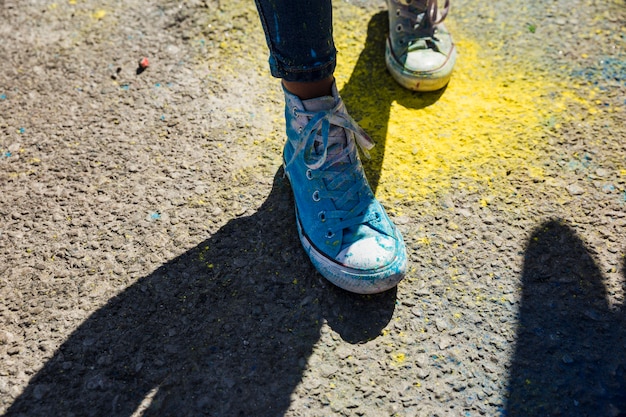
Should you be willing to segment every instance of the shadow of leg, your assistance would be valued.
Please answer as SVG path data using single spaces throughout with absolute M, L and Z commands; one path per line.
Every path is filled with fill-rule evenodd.
M 581 240 L 570 227 L 558 221 L 551 221 L 536 229 L 527 245 L 522 281 L 523 285 L 522 300 L 516 349 L 512 364 L 509 385 L 510 393 L 507 406 L 507 415 L 514 416 L 616 416 L 626 412 L 624 371 L 626 364 L 624 349 L 624 319 L 610 310 L 601 272 Z
M 321 307 L 314 303 L 301 305 L 303 293 L 319 291 L 309 277 L 316 274 L 300 249 L 296 234 L 289 188 L 277 174 L 272 191 L 258 212 L 251 216 L 232 220 L 209 239 L 139 280 L 98 310 L 74 332 L 30 383 L 25 391 L 8 410 L 6 416 L 129 416 L 139 408 L 143 408 L 145 416 L 249 415 L 272 416 L 282 415 L 290 404 L 290 394 L 301 379 L 301 372 L 318 338 L 322 321 Z M 294 280 L 304 284 L 294 286 Z
M 385 10 L 374 15 L 368 25 L 368 32 L 364 48 L 359 57 L 349 80 L 343 87 L 340 92 L 350 113 L 360 125 L 376 141 L 376 147 L 371 151 L 372 159 L 368 161 L 364 161 L 364 165 L 370 185 L 375 192 L 379 183 L 386 143 L 391 106 L 394 101 L 400 103 L 406 107 L 418 110 L 434 104 L 444 92 L 445 88 L 436 92 L 418 93 L 405 89 L 396 83 L 387 70 L 385 62 L 385 45 L 388 28 L 388 14 Z M 419 141 L 419 128 L 413 132 L 407 132 L 407 135 L 416 135 L 415 141 Z M 416 115 L 416 126 L 419 122 L 418 113 Z
M 272 191 L 256 214 L 232 220 L 201 244 L 140 279 L 93 314 L 67 339 L 54 355 L 32 379 L 22 395 L 12 405 L 4 416 L 121 416 L 130 416 L 139 409 L 146 416 L 189 416 L 208 415 L 273 417 L 283 415 L 290 405 L 290 395 L 301 380 L 304 367 L 320 334 L 325 314 L 344 337 L 354 343 L 376 337 L 391 317 L 395 303 L 395 291 L 373 297 L 346 296 L 346 292 L 332 286 L 319 285 L 319 276 L 310 264 L 297 238 L 290 190 L 280 171 L 276 175 Z

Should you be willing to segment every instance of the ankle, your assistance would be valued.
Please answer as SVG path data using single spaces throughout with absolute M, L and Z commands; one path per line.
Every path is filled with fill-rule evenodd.
M 296 82 L 283 80 L 282 83 L 285 89 L 292 94 L 298 96 L 301 100 L 305 100 L 319 97 L 332 95 L 332 86 L 334 82 L 334 77 L 331 76 L 322 80 L 313 82 Z

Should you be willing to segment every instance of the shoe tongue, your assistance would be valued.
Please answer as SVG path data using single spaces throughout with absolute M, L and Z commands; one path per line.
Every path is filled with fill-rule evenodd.
M 336 102 L 335 98 L 331 96 L 324 96 L 311 99 L 303 100 L 302 103 L 306 111 L 318 112 L 332 109 L 335 106 Z
M 355 225 L 344 230 L 342 249 L 357 241 L 366 237 L 376 236 L 376 231 L 367 225 Z M 344 129 L 337 126 L 331 126 L 329 134 L 327 151 L 329 156 L 341 152 L 346 142 L 346 137 Z M 312 99 L 302 100 L 303 107 L 306 111 L 317 112 L 331 110 L 337 103 L 336 99 L 331 96 L 324 96 Z M 315 140 L 315 146 L 316 152 L 321 152 L 322 141 Z M 345 162 L 350 163 L 349 158 Z
M 330 110 L 336 106 L 337 102 L 336 98 L 332 96 L 323 96 L 318 98 L 308 99 L 302 101 L 303 106 L 306 111 L 319 112 Z M 345 144 L 346 139 L 344 130 L 340 127 L 331 125 L 328 140 L 328 154 L 332 155 L 341 151 Z M 315 148 L 316 152 L 321 152 L 322 139 L 315 141 Z

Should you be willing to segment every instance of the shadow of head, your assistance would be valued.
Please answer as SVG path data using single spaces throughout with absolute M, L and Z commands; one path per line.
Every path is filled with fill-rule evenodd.
M 281 416 L 289 406 L 291 393 L 298 383 L 325 321 L 349 343 L 358 343 L 376 337 L 389 321 L 395 305 L 395 291 L 370 297 L 352 295 L 330 285 L 320 284 L 321 278 L 310 265 L 297 239 L 290 190 L 280 171 L 275 178 L 272 191 L 257 213 L 230 221 L 210 238 L 137 281 L 90 316 L 63 344 L 54 355 L 32 379 L 22 395 L 11 406 L 5 416 L 129 416 L 141 408 L 144 416 L 195 416 L 199 415 L 258 416 Z
M 624 314 L 609 305 L 603 276 L 592 255 L 571 227 L 560 221 L 555 220 L 546 223 L 535 230 L 528 242 L 524 258 L 522 299 L 515 354 L 512 363 L 509 385 L 510 393 L 507 406 L 507 415 L 516 416 L 546 415 L 581 416 L 611 416 L 626 415 L 626 338 Z
M 351 115 L 369 135 L 373 138 L 377 145 L 371 152 L 372 160 L 364 161 L 364 165 L 371 187 L 375 191 L 378 185 L 385 150 L 391 107 L 394 102 L 406 108 L 417 110 L 425 108 L 432 105 L 439 100 L 446 88 L 433 92 L 420 93 L 408 90 L 398 85 L 387 70 L 385 62 L 385 47 L 388 30 L 388 14 L 385 10 L 374 15 L 369 22 L 366 41 L 348 81 L 341 90 L 340 94 L 344 100 Z M 420 129 L 416 127 L 413 131 L 405 132 L 408 137 L 415 136 L 416 143 L 418 142 Z M 419 126 L 419 112 L 414 112 L 415 126 Z

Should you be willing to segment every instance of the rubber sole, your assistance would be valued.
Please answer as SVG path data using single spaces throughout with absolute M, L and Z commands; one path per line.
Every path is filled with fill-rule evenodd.
M 311 261 L 319 273 L 336 286 L 348 291 L 359 294 L 372 294 L 384 292 L 396 286 L 404 277 L 407 265 L 405 244 L 401 235 L 397 231 L 395 236 L 398 242 L 396 249 L 398 255 L 392 263 L 378 269 L 366 271 L 354 269 L 339 263 L 318 251 L 303 231 L 300 223 L 298 213 L 296 207 L 296 219 L 300 240 L 305 250 Z

